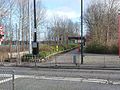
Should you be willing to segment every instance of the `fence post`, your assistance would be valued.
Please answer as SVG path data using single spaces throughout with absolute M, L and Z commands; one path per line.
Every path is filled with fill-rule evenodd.
M 14 76 L 14 70 L 12 73 L 12 90 L 15 90 L 14 83 L 15 85 L 14 81 L 15 77 Z
M 77 65 L 77 60 L 76 55 L 73 55 L 73 63 Z
M 55 54 L 55 67 L 57 67 L 57 56 Z
M 0 62 L 2 65 L 2 55 L 1 58 Z
M 35 54 L 34 58 L 35 62 L 35 69 L 37 66 L 37 61 L 36 63 L 37 56 Z

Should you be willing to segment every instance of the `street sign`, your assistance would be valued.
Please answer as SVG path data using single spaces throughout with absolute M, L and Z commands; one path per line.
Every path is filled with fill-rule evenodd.
M 32 45 L 33 48 L 37 48 L 37 42 L 33 42 Z
M 34 41 L 32 44 L 32 50 L 33 48 L 32 53 L 34 55 L 38 55 L 39 53 L 39 43 Z
M 5 39 L 4 38 L 3 26 L 0 26 L 0 44 L 1 46 L 1 42 Z

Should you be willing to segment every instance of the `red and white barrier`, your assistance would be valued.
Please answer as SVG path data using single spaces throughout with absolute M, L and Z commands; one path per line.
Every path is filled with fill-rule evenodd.
M 0 34 L 2 35 L 4 35 L 3 26 L 0 26 Z M 0 46 L 2 41 L 3 43 L 4 37 L 4 36 L 1 37 L 3 38 L 0 38 Z

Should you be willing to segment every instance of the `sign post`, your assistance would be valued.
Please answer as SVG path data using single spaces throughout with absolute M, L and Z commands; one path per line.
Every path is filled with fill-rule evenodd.
M 34 39 L 32 47 L 33 51 L 32 50 L 33 55 L 37 56 L 39 53 L 39 45 L 37 41 L 37 29 L 36 16 L 36 0 L 34 0 Z
M 81 0 L 81 64 L 83 64 L 83 0 Z
M 34 60 L 35 58 L 34 62 L 35 60 L 35 68 L 37 65 L 37 60 L 36 62 L 37 56 L 39 53 L 39 43 L 37 41 L 37 28 L 36 15 L 36 0 L 34 0 L 34 40 L 32 44 L 32 53 L 35 57 Z

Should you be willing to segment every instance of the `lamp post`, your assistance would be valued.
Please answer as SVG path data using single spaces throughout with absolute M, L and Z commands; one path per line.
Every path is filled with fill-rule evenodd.
M 83 0 L 81 0 L 81 64 L 83 64 Z
M 34 0 L 34 37 L 33 46 L 32 44 L 33 52 L 32 50 L 33 54 L 34 55 L 38 55 L 39 51 L 39 48 L 37 40 L 37 30 L 36 17 L 36 0 Z
M 119 50 L 119 59 L 120 57 L 120 9 L 118 12 L 118 30 L 119 28 L 118 33 L 118 42 L 119 46 L 118 44 Z

